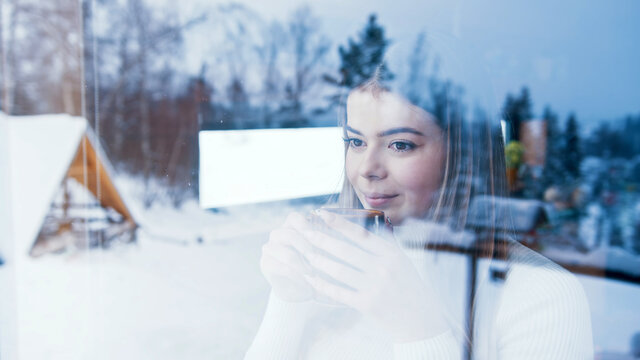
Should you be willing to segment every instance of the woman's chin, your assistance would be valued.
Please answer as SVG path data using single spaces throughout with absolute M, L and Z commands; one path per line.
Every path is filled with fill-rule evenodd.
M 388 211 L 381 210 L 385 213 L 385 217 L 388 219 L 392 226 L 394 226 L 401 225 L 404 220 L 404 217 L 400 216 L 400 215 L 393 211 Z
M 392 226 L 398 226 L 403 224 L 404 220 L 403 218 L 396 218 L 389 216 L 388 217 L 389 221 Z

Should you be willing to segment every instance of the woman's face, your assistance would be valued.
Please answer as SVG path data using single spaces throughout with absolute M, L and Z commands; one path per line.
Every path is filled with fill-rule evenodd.
M 351 93 L 347 101 L 347 115 L 346 138 L 348 145 L 345 164 L 347 176 L 364 208 L 383 210 L 394 225 L 398 225 L 410 217 L 421 217 L 425 215 L 431 204 L 434 192 L 438 190 L 442 182 L 445 155 L 441 130 L 436 124 L 430 114 L 412 105 L 400 97 L 388 92 L 383 92 L 375 97 L 368 91 L 355 91 Z

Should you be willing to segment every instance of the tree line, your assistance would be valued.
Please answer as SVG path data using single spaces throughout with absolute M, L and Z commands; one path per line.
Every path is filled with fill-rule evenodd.
M 406 63 L 406 75 L 400 78 L 387 64 L 386 53 L 392 43 L 375 14 L 368 16 L 360 32 L 335 47 L 323 33 L 321 21 L 307 5 L 294 9 L 285 20 L 266 20 L 249 8 L 237 4 L 211 5 L 192 18 L 182 18 L 176 5 L 154 5 L 144 0 L 83 0 L 80 8 L 75 0 L 60 0 L 53 4 L 23 0 L 7 0 L 2 28 L 2 110 L 13 115 L 63 112 L 86 117 L 118 169 L 141 177 L 145 184 L 144 201 L 147 206 L 165 194 L 175 205 L 198 192 L 198 131 L 205 129 L 236 129 L 336 125 L 335 105 L 343 99 L 345 90 L 376 74 L 383 83 L 394 82 L 403 88 L 409 99 L 441 118 L 447 109 L 461 116 L 487 116 L 481 108 L 468 115 L 463 86 L 440 76 L 438 54 L 429 54 L 426 33 L 419 33 Z M 548 106 L 541 116 L 548 121 L 547 162 L 544 168 L 545 182 L 578 178 L 580 159 L 585 155 L 608 156 L 631 156 L 639 152 L 640 117 L 629 117 L 621 129 L 603 124 L 586 139 L 581 139 L 576 116 L 572 114 L 563 126 Z M 526 87 L 517 95 L 507 95 L 502 112 L 517 140 L 519 124 L 533 118 L 530 95 Z M 187 39 L 194 34 L 206 34 L 201 44 L 202 57 L 196 75 L 184 66 L 188 59 Z M 337 56 L 337 64 L 331 60 L 331 53 Z M 158 183 L 164 194 L 156 191 Z

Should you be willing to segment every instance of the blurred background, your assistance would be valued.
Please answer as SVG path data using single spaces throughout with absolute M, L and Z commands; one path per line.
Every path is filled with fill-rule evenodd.
M 347 88 L 372 75 L 378 64 L 385 63 L 385 82 L 436 114 L 448 100 L 467 118 L 488 117 L 500 124 L 504 135 L 509 195 L 503 206 L 513 211 L 518 240 L 569 269 L 581 280 L 590 302 L 596 359 L 640 359 L 640 59 L 640 3 L 634 0 L 553 2 L 467 1 L 328 1 L 310 3 L 279 0 L 230 2 L 195 0 L 179 3 L 157 0 L 1 0 L 0 4 L 0 111 L 0 359 L 175 359 L 241 359 L 259 326 L 270 289 L 259 268 L 260 247 L 291 210 L 305 212 L 329 203 L 341 184 L 340 102 Z M 466 291 L 466 263 L 461 255 L 459 293 Z

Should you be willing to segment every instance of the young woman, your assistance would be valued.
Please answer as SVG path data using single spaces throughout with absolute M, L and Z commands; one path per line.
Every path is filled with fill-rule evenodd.
M 424 249 L 438 243 L 454 246 L 469 245 L 473 233 L 465 230 L 470 211 L 471 198 L 485 194 L 484 207 L 473 207 L 492 220 L 487 237 L 490 242 L 507 236 L 497 233 L 503 220 L 489 199 L 503 194 L 505 172 L 500 133 L 485 118 L 467 122 L 461 112 L 445 108 L 432 114 L 384 87 L 374 78 L 350 92 L 346 102 L 346 119 L 344 125 L 346 181 L 340 198 L 341 206 L 382 210 L 393 225 L 393 237 L 374 234 L 332 213 L 320 212 L 320 216 L 333 232 L 351 240 L 346 242 L 314 227 L 303 214 L 291 214 L 283 226 L 273 231 L 263 249 L 261 269 L 273 288 L 262 324 L 246 355 L 246 359 L 460 359 L 465 349 L 477 359 L 586 359 L 592 357 L 591 332 L 588 307 L 581 286 L 574 277 L 549 261 L 513 242 L 500 243 L 502 253 L 508 254 L 510 267 L 504 284 L 497 286 L 481 275 L 471 309 L 463 309 L 464 299 L 454 289 L 465 270 L 459 256 L 448 256 Z M 466 310 L 473 314 L 473 332 L 466 330 L 467 323 L 462 315 Z M 319 297 L 330 299 L 341 306 L 329 306 L 313 300 Z M 490 258 L 496 249 L 489 245 L 483 255 Z

